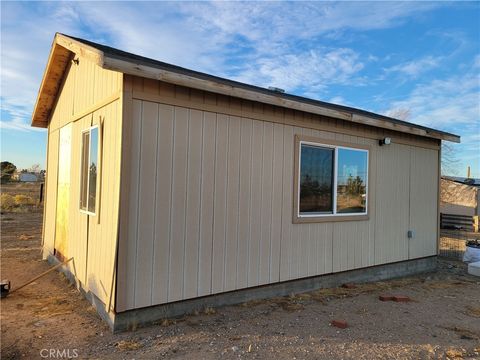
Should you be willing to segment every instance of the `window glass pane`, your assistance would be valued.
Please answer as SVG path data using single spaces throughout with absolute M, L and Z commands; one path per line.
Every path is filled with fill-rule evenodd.
M 95 213 L 96 195 L 97 174 L 98 156 L 98 128 L 93 128 L 90 133 L 90 159 L 89 170 L 88 205 L 88 211 Z
M 366 151 L 338 148 L 337 180 L 337 213 L 366 213 L 366 206 L 367 164 L 368 154 Z
M 87 200 L 88 178 L 88 170 L 89 154 L 90 144 L 89 146 L 90 133 L 85 131 L 82 135 L 82 144 L 81 167 L 81 180 L 80 203 L 80 209 L 87 210 Z
M 334 150 L 329 148 L 325 148 L 301 144 L 301 151 L 300 178 L 300 201 L 299 208 L 300 214 L 329 213 L 333 213 L 333 197 L 332 193 L 333 185 L 333 172 Z

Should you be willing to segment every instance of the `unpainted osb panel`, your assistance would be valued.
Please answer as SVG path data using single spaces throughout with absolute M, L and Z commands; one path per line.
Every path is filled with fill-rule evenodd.
M 45 259 L 49 254 L 53 254 L 56 222 L 57 189 L 58 177 L 57 178 L 59 151 L 58 153 L 59 145 L 59 130 L 48 133 L 47 165 L 45 196 L 45 201 L 43 239 L 43 254 Z

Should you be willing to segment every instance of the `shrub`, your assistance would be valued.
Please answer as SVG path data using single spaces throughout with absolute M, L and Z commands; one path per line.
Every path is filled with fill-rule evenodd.
M 1 194 L 0 199 L 0 205 L 1 211 L 8 211 L 13 209 L 15 205 L 15 200 L 11 195 L 7 194 L 3 193 L 5 194 Z
M 17 195 L 15 195 L 14 200 L 16 205 L 20 206 L 25 205 L 33 205 L 34 203 L 33 199 L 30 197 L 25 195 L 19 194 Z

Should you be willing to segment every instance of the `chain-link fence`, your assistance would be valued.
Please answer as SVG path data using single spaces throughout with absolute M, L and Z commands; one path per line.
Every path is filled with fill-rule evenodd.
M 453 230 L 448 230 L 442 229 L 440 235 L 440 248 L 439 255 L 445 257 L 462 260 L 465 250 L 467 242 L 471 240 L 480 239 L 480 233 L 469 232 L 465 231 Z

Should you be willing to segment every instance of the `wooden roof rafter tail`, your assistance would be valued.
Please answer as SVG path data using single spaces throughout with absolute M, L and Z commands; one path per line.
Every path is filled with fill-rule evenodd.
M 48 127 L 48 122 L 50 118 L 51 112 L 55 105 L 58 94 L 61 88 L 64 76 L 70 61 L 77 55 L 87 58 L 100 66 L 103 66 L 103 53 L 96 49 L 92 48 L 66 36 L 57 33 L 54 38 L 47 63 L 39 89 L 32 117 L 31 125 L 35 127 L 40 127 L 44 128 Z
M 117 49 L 85 40 L 61 34 L 56 34 L 54 43 L 78 55 L 87 57 L 103 68 L 131 75 L 153 79 L 201 90 L 287 108 L 371 126 L 425 137 L 460 143 L 460 136 L 378 114 L 363 110 L 306 98 L 290 94 L 276 92 L 260 87 L 218 77 L 122 51 Z M 42 123 L 48 122 L 48 117 L 38 116 Z M 35 126 L 37 106 L 31 124 Z M 50 58 L 44 78 L 45 79 L 51 63 Z M 43 81 L 39 94 L 39 100 L 42 95 Z

